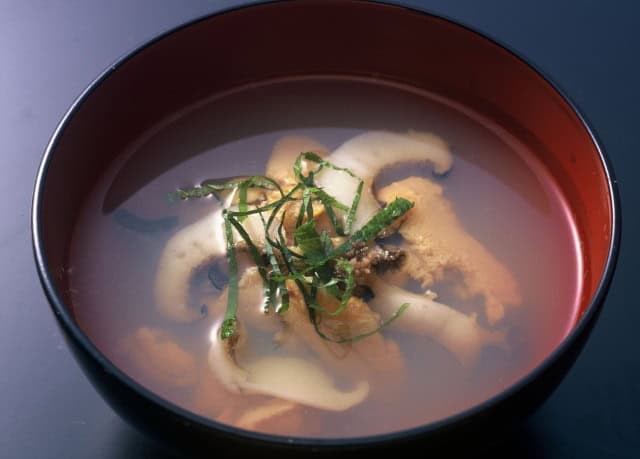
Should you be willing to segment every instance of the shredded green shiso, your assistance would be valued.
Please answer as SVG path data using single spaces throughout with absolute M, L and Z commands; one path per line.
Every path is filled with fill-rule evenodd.
M 265 296 L 265 313 L 272 309 L 278 314 L 288 310 L 290 300 L 286 282 L 292 279 L 304 298 L 310 320 L 319 336 L 326 340 L 338 343 L 353 343 L 378 332 L 396 319 L 409 307 L 408 303 L 402 304 L 394 314 L 374 329 L 352 337 L 336 340 L 323 333 L 318 326 L 317 312 L 336 316 L 344 312 L 356 286 L 354 268 L 345 256 L 358 243 L 368 243 L 413 207 L 413 203 L 403 198 L 397 198 L 389 203 L 358 230 L 351 232 L 364 184 L 363 180 L 348 169 L 339 167 L 325 160 L 313 152 L 301 152 L 295 160 L 293 170 L 296 183 L 286 194 L 276 180 L 260 175 L 226 181 L 206 180 L 198 187 L 177 190 L 169 195 L 172 200 L 184 200 L 212 196 L 222 205 L 221 192 L 238 191 L 237 211 L 226 208 L 222 210 L 228 267 L 227 304 L 221 328 L 221 339 L 233 338 L 237 332 L 237 311 L 239 296 L 239 277 L 233 228 L 245 243 L 262 279 Z M 352 202 L 348 204 L 340 202 L 315 183 L 315 177 L 324 167 L 350 175 L 358 181 L 357 191 Z M 272 229 L 276 216 L 285 204 L 297 200 L 300 204 L 295 224 L 294 241 L 300 252 L 291 250 L 287 245 L 282 225 L 287 214 L 283 211 L 274 236 Z M 258 248 L 241 223 L 251 214 L 259 214 L 264 227 L 265 237 L 264 253 Z M 335 248 L 327 231 L 318 232 L 313 209 L 314 202 L 322 205 L 336 235 L 347 238 Z M 267 204 L 250 209 L 248 205 L 248 191 L 253 188 L 278 192 L 280 198 Z M 326 311 L 316 300 L 321 288 L 339 300 L 339 306 L 333 311 Z M 303 171 L 303 160 L 317 165 L 305 175 Z M 343 226 L 337 215 L 337 210 L 345 215 Z

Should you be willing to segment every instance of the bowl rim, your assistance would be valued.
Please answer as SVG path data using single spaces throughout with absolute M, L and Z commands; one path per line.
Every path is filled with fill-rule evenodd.
M 195 17 L 143 41 L 119 57 L 93 80 L 75 99 L 57 125 L 44 151 L 37 173 L 33 192 L 31 220 L 32 247 L 39 278 L 50 307 L 57 320 L 71 339 L 85 351 L 106 371 L 111 374 L 140 397 L 189 422 L 240 440 L 251 440 L 258 443 L 291 447 L 337 448 L 344 447 L 363 447 L 426 436 L 462 423 L 487 411 L 516 394 L 552 367 L 575 343 L 585 333 L 601 311 L 615 271 L 621 236 L 621 214 L 619 192 L 611 162 L 602 145 L 601 141 L 584 113 L 560 86 L 542 70 L 519 52 L 487 33 L 458 20 L 424 7 L 406 4 L 403 0 L 332 0 L 336 3 L 368 3 L 399 8 L 433 17 L 465 30 L 505 50 L 539 76 L 564 100 L 586 131 L 596 149 L 609 190 L 608 196 L 611 209 L 611 240 L 603 272 L 590 302 L 577 322 L 559 344 L 535 367 L 519 379 L 497 394 L 467 409 L 436 421 L 405 429 L 379 434 L 339 438 L 322 438 L 276 435 L 241 429 L 197 414 L 163 398 L 136 381 L 107 358 L 93 343 L 72 317 L 56 287 L 45 256 L 41 215 L 42 203 L 47 173 L 60 139 L 80 108 L 96 89 L 113 73 L 144 50 L 170 35 L 197 24 L 227 13 L 254 7 L 287 2 L 285 0 L 251 0 L 236 6 L 215 9 L 211 12 Z M 312 3 L 323 3 L 318 0 Z

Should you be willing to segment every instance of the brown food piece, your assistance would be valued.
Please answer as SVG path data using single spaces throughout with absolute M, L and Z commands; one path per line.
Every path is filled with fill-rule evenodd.
M 360 284 L 363 283 L 364 279 L 374 271 L 384 271 L 391 268 L 397 268 L 399 264 L 404 257 L 404 251 L 396 247 L 382 247 L 377 244 L 369 244 L 362 242 L 357 242 L 353 244 L 353 248 L 345 254 L 345 258 L 349 259 L 354 271 L 356 282 Z
M 149 381 L 161 387 L 187 387 L 195 384 L 197 377 L 196 365 L 194 357 L 180 346 L 164 331 L 146 327 L 141 327 L 135 333 L 124 340 L 121 347 L 128 360 L 127 367 L 131 367 L 130 373 L 137 379 L 144 381 Z
M 443 197 L 443 187 L 425 178 L 411 177 L 382 188 L 377 196 L 384 201 L 390 201 L 400 196 L 414 202 L 414 207 L 407 213 L 407 217 L 399 231 L 408 244 L 403 270 L 427 288 L 437 282 L 445 279 L 448 271 L 454 270 L 460 273 L 462 278 L 457 293 L 464 299 L 479 295 L 483 296 L 488 323 L 494 324 L 502 319 L 505 313 L 505 307 L 519 305 L 522 300 L 517 282 L 507 268 L 476 239 L 467 232 L 458 219 L 449 201 Z
M 378 333 L 353 343 L 334 343 L 319 336 L 310 320 L 308 310 L 301 292 L 293 281 L 287 281 L 290 298 L 289 309 L 280 315 L 287 328 L 287 333 L 292 333 L 301 341 L 307 344 L 320 358 L 327 365 L 338 369 L 342 374 L 351 375 L 373 374 L 383 372 L 393 373 L 399 382 L 403 379 L 405 371 L 404 359 L 395 342 Z M 335 316 L 320 312 L 316 313 L 317 322 L 322 333 L 333 340 L 347 339 L 377 329 L 381 323 L 380 316 L 371 310 L 365 302 L 356 297 L 352 297 L 344 311 Z M 339 302 L 329 295 L 318 294 L 318 302 L 328 311 L 334 311 L 339 306 Z

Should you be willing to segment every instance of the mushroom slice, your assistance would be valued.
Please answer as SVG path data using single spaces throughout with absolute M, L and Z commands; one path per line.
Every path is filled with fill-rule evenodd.
M 200 310 L 189 305 L 189 298 L 190 278 L 196 269 L 213 260 L 226 254 L 226 244 L 224 234 L 224 222 L 221 209 L 217 209 L 206 216 L 174 234 L 167 243 L 161 255 L 156 275 L 155 290 L 156 303 L 162 314 L 173 320 L 181 322 L 191 322 L 199 319 L 202 315 Z M 250 214 L 241 224 L 253 242 L 258 246 L 263 246 L 265 240 L 263 223 L 259 214 Z M 242 244 L 242 239 L 234 228 L 234 241 Z M 263 217 L 269 218 L 266 212 Z M 277 228 L 276 224 L 271 228 Z
M 317 365 L 301 358 L 287 357 L 264 357 L 248 363 L 242 369 L 235 360 L 235 348 L 244 344 L 244 334 L 240 327 L 234 338 L 222 340 L 216 326 L 215 335 L 209 353 L 209 363 L 211 371 L 230 392 L 267 395 L 313 407 L 329 411 L 341 411 L 346 410 L 362 402 L 369 394 L 369 384 L 365 381 L 357 382 L 353 390 L 344 392 L 336 388 L 332 379 Z
M 475 315 L 467 315 L 451 307 L 433 300 L 425 295 L 420 295 L 390 284 L 378 278 L 371 278 L 369 285 L 375 296 L 369 303 L 372 308 L 384 316 L 391 316 L 401 304 L 409 303 L 409 307 L 389 326 L 409 332 L 429 336 L 448 350 L 453 353 L 459 362 L 465 365 L 473 365 L 477 359 L 481 350 L 486 346 L 495 346 L 506 348 L 505 335 L 504 331 L 496 331 L 488 330 L 479 325 Z
M 322 157 L 326 156 L 328 151 L 326 147 L 310 137 L 302 136 L 293 135 L 289 136 L 285 136 L 278 140 L 274 146 L 270 157 L 266 167 L 266 171 L 265 175 L 284 185 L 295 182 L 295 177 L 293 173 L 293 165 L 298 156 L 303 152 L 313 152 Z M 302 161 L 303 173 L 306 173 L 306 161 Z
M 355 216 L 352 231 L 359 229 L 380 210 L 380 206 L 373 193 L 373 182 L 381 170 L 387 167 L 408 162 L 432 162 L 435 173 L 444 174 L 451 168 L 453 158 L 446 143 L 441 139 L 433 134 L 411 131 L 405 134 L 380 131 L 371 131 L 357 136 L 345 142 L 326 159 L 337 166 L 348 169 L 364 181 L 362 193 Z M 356 196 L 359 180 L 344 172 L 325 168 L 316 175 L 316 184 L 328 190 L 340 202 L 349 205 Z
M 344 411 L 364 401 L 369 392 L 369 384 L 364 380 L 357 382 L 352 390 L 344 392 L 336 388 L 333 380 L 320 366 L 305 359 L 290 357 L 278 357 L 274 356 L 260 359 L 245 366 L 249 376 L 245 388 L 255 393 L 274 396 L 278 398 L 329 411 Z
M 217 209 L 201 219 L 177 232 L 168 241 L 161 255 L 156 275 L 155 290 L 156 303 L 161 313 L 170 319 L 181 322 L 191 322 L 201 317 L 201 311 L 195 308 L 190 307 L 188 303 L 190 280 L 193 271 L 208 262 L 225 254 L 226 248 L 223 229 L 222 209 Z
M 249 375 L 246 370 L 238 366 L 235 360 L 235 354 L 236 346 L 242 346 L 246 341 L 246 336 L 242 322 L 236 321 L 236 335 L 227 339 L 222 339 L 220 335 L 220 323 L 214 325 L 211 334 L 211 344 L 208 355 L 209 367 L 220 383 L 231 392 L 236 393 L 240 393 L 247 383 Z

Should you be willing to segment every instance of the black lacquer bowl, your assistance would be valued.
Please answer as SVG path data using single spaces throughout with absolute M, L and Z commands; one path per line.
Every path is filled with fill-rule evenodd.
M 482 35 L 449 20 L 399 6 L 344 0 L 263 3 L 206 17 L 158 37 L 118 61 L 86 89 L 69 110 L 52 137 L 38 173 L 33 204 L 33 243 L 38 272 L 52 309 L 77 360 L 96 388 L 118 413 L 145 432 L 178 448 L 210 452 L 239 445 L 287 451 L 326 451 L 392 447 L 413 443 L 426 449 L 513 424 L 542 403 L 557 386 L 575 360 L 596 321 L 613 274 L 619 242 L 620 218 L 616 189 L 609 164 L 586 121 L 556 86 L 514 53 Z M 575 218 L 582 244 L 585 277 L 581 297 L 581 316 L 573 330 L 539 366 L 519 382 L 478 406 L 440 421 L 401 432 L 353 439 L 304 439 L 249 433 L 200 417 L 170 403 L 135 382 L 111 363 L 93 344 L 77 324 L 67 287 L 66 266 L 72 230 L 82 201 L 102 173 L 127 144 L 161 120 L 205 98 L 246 83 L 274 78 L 307 75 L 364 76 L 405 83 L 462 103 L 495 120 L 518 120 L 515 135 L 535 145 L 534 151 L 559 182 Z M 153 177 L 153 164 L 144 172 Z

